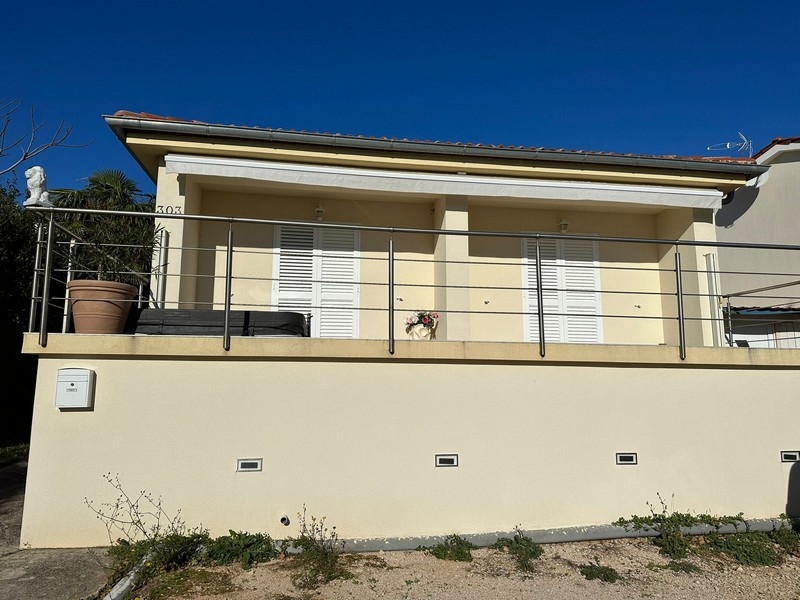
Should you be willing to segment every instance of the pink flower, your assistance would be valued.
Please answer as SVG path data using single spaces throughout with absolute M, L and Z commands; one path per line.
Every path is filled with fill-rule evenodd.
M 422 323 L 426 325 L 427 325 L 429 321 L 428 317 L 424 316 L 422 318 Z

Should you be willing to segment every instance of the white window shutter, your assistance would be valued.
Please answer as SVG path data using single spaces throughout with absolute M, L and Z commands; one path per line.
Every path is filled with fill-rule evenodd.
M 562 341 L 562 319 L 558 314 L 561 310 L 559 299 L 559 284 L 558 257 L 556 240 L 542 239 L 538 241 L 542 267 L 542 296 L 544 315 L 545 341 Z M 528 313 L 526 339 L 532 342 L 539 342 L 538 302 L 536 272 L 536 240 L 525 240 L 527 269 L 525 269 L 526 301 L 525 311 Z
M 602 342 L 602 330 L 600 316 L 599 279 L 596 243 L 592 241 L 539 239 L 539 246 L 541 262 L 545 337 L 545 342 L 598 343 Z M 536 239 L 526 239 L 524 243 L 524 268 L 526 327 L 526 341 L 539 342 L 536 284 Z
M 596 259 L 596 242 L 581 240 L 562 240 L 563 244 L 563 290 L 565 321 L 565 341 L 571 343 L 600 343 L 599 300 L 597 290 L 599 290 L 599 274 Z
M 276 277 L 273 283 L 273 304 L 277 305 L 278 310 L 293 311 L 307 313 L 311 313 L 313 308 L 314 284 L 313 269 L 314 255 L 314 231 L 310 228 L 285 226 L 276 228 L 276 247 L 278 248 Z
M 357 313 L 358 265 L 355 257 L 356 249 L 356 232 L 351 230 L 323 230 L 319 231 L 319 305 L 320 309 L 319 320 L 319 337 L 350 338 L 357 337 Z
M 276 226 L 276 241 L 277 254 L 275 264 L 276 279 L 273 283 L 273 304 L 277 305 L 277 310 L 286 310 L 312 314 L 312 335 L 316 337 L 343 338 L 353 338 L 358 336 L 358 320 L 357 316 L 358 300 L 358 231 L 322 229 L 315 231 L 312 227 L 292 226 Z

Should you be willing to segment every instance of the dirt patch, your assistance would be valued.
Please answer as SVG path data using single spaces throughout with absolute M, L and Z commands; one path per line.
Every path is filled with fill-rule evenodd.
M 776 600 L 800 600 L 800 559 L 791 555 L 780 567 L 743 567 L 719 555 L 691 556 L 688 562 L 701 570 L 691 573 L 666 569 L 669 562 L 648 539 L 629 539 L 547 545 L 533 572 L 521 573 L 512 557 L 501 551 L 490 549 L 474 550 L 472 562 L 453 562 L 439 560 L 423 552 L 383 552 L 344 556 L 348 568 L 356 577 L 352 579 L 332 582 L 312 591 L 298 590 L 291 582 L 292 560 L 278 560 L 244 571 L 235 566 L 210 570 L 226 573 L 237 591 L 227 591 L 223 597 L 232 600 L 304 600 L 315 598 L 330 600 L 384 598 L 407 600 L 430 598 L 446 600 L 498 600 L 529 597 L 547 598 L 551 600 L 593 598 L 731 599 L 754 598 Z M 580 565 L 593 563 L 614 568 L 621 576 L 617 583 L 607 583 L 597 580 L 588 581 L 579 573 Z M 194 600 L 219 600 L 219 595 L 201 593 L 190 596 Z

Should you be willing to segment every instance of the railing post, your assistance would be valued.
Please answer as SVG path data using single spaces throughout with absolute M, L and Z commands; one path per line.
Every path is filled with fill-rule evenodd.
M 388 254 L 388 292 L 389 296 L 388 313 L 388 317 L 389 321 L 388 326 L 389 348 L 389 353 L 393 355 L 395 351 L 395 307 L 394 303 L 395 299 L 395 275 L 394 252 L 394 241 L 391 231 L 389 235 Z
M 68 332 L 71 309 L 69 301 L 70 296 L 69 291 L 69 282 L 72 281 L 72 271 L 74 251 L 76 241 L 73 237 L 70 242 L 66 275 L 66 283 L 64 304 L 62 326 L 62 333 L 66 333 Z
M 35 250 L 34 269 L 32 283 L 31 298 L 29 315 L 28 330 L 29 333 L 33 332 L 35 327 L 37 311 L 36 306 L 41 276 L 40 276 L 42 252 L 42 247 L 44 240 L 44 224 L 39 220 L 37 227 L 37 240 Z
M 48 225 L 47 240 L 45 254 L 45 266 L 43 276 L 43 284 L 40 317 L 39 346 L 46 347 L 47 343 L 47 326 L 49 303 L 51 271 L 52 267 L 52 254 L 54 223 L 54 215 L 51 211 Z
M 728 333 L 728 342 L 730 347 L 734 347 L 735 343 L 733 331 L 732 315 L 731 311 L 731 307 L 730 296 L 726 297 L 727 311 Z
M 541 258 L 539 241 L 540 239 L 537 234 L 535 250 L 536 260 L 536 271 L 537 299 L 537 314 L 538 322 L 539 344 L 539 351 L 540 357 L 544 358 L 546 352 L 545 331 L 544 324 L 543 301 L 542 279 Z
M 225 287 L 224 318 L 224 332 L 223 347 L 225 351 L 230 351 L 230 312 L 231 304 L 232 282 L 233 248 L 233 240 L 232 221 L 229 221 L 229 227 L 227 243 L 226 260 Z
M 685 326 L 683 304 L 682 275 L 681 270 L 681 259 L 679 249 L 676 245 L 675 258 L 676 286 L 677 296 L 677 315 L 679 331 L 679 345 L 680 359 L 685 361 L 686 353 Z
M 169 231 L 163 228 L 160 233 L 159 250 L 158 280 L 156 294 L 156 304 L 162 309 L 166 308 L 165 302 L 166 292 L 166 285 L 168 262 L 169 240 Z

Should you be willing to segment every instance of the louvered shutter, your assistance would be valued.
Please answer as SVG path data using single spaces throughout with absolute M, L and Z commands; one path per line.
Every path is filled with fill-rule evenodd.
M 599 278 L 596 243 L 592 241 L 539 239 L 540 256 L 542 263 L 542 286 L 545 332 L 545 341 L 577 343 L 600 343 L 602 339 L 599 302 Z M 538 302 L 536 291 L 536 239 L 524 241 L 524 267 L 526 326 L 526 341 L 539 342 L 539 331 L 537 310 Z
M 273 284 L 274 302 L 278 310 L 286 310 L 312 314 L 312 336 L 335 338 L 357 338 L 358 267 L 357 254 L 358 233 L 354 231 L 338 230 L 315 230 L 309 227 L 291 226 L 276 227 L 276 241 L 277 253 L 275 270 L 277 277 Z
M 277 310 L 282 310 L 306 313 L 312 313 L 314 305 L 314 232 L 312 228 L 284 226 L 276 228 L 276 246 L 279 250 L 277 264 L 277 279 L 273 282 L 274 298 L 273 303 L 277 305 Z
M 355 258 L 356 244 L 356 232 L 351 230 L 320 230 L 319 235 L 319 336 L 327 338 L 350 338 L 357 337 L 357 318 L 356 313 L 358 272 Z
M 560 310 L 559 291 L 558 253 L 556 240 L 543 239 L 539 241 L 540 256 L 542 264 L 542 294 L 544 317 L 545 341 L 562 341 L 562 320 L 559 315 Z M 536 272 L 536 240 L 525 240 L 526 248 L 526 305 L 525 309 L 528 314 L 527 340 L 533 342 L 539 342 L 538 302 Z
M 565 341 L 569 343 L 599 343 L 601 339 L 598 306 L 599 274 L 596 261 L 596 242 L 581 240 L 561 240 L 563 248 L 563 307 L 565 326 Z

